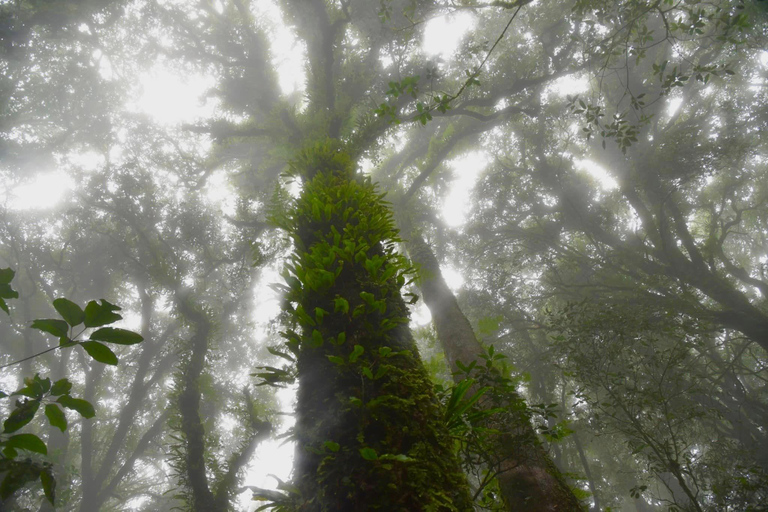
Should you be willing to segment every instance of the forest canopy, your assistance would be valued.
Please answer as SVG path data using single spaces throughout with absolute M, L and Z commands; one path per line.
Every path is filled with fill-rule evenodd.
M 768 3 L 763 0 L 514 0 L 16 0 L 0 2 L 0 409 L 0 510 L 158 511 L 421 510 L 765 511 L 768 498 Z

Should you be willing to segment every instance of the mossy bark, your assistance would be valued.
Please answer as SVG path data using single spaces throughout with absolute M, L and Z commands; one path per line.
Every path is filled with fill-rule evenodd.
M 407 323 L 407 310 L 400 291 L 412 269 L 394 247 L 398 240 L 389 209 L 370 181 L 355 175 L 351 159 L 327 142 L 304 152 L 294 164 L 294 173 L 304 181 L 303 191 L 285 225 L 293 238 L 296 248 L 284 275 L 288 285 L 286 305 L 297 331 L 286 330 L 287 345 L 296 355 L 299 384 L 295 432 L 297 447 L 293 480 L 301 495 L 301 511 L 421 511 L 472 511 L 467 482 L 455 455 L 431 381 L 420 360 Z
M 580 512 L 584 509 L 569 487 L 543 447 L 531 425 L 530 416 L 522 398 L 513 389 L 505 389 L 500 399 L 507 412 L 489 417 L 487 426 L 501 433 L 492 440 L 491 458 L 506 510 L 517 512 L 561 511 Z M 419 234 L 410 232 L 406 243 L 410 257 L 420 268 L 419 286 L 426 304 L 430 310 L 440 343 L 446 355 L 446 359 L 455 375 L 461 373 L 457 361 L 466 367 L 473 361 L 479 361 L 485 351 L 477 339 L 468 320 L 459 307 L 457 300 L 443 278 L 438 262 L 431 249 Z M 479 403 L 490 408 L 500 405 L 487 400 Z

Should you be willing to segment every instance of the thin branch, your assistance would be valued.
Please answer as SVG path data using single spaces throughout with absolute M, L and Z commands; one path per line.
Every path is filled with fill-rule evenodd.
M 0 369 L 1 369 L 30 360 L 57 349 L 64 348 L 76 345 L 78 343 L 73 341 L 68 343 L 62 344 L 58 346 L 52 347 L 36 354 L 17 360 L 13 362 L 2 365 L 0 365 Z

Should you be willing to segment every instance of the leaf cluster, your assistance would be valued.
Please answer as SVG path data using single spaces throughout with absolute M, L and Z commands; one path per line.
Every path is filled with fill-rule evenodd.
M 4 500 L 31 483 L 40 480 L 47 500 L 54 504 L 56 483 L 51 463 L 29 459 L 19 460 L 19 449 L 45 456 L 47 455 L 47 447 L 44 441 L 33 433 L 15 433 L 32 422 L 42 405 L 49 424 L 63 432 L 68 429 L 68 421 L 61 407 L 75 411 L 88 420 L 96 415 L 92 403 L 71 395 L 72 383 L 65 377 L 54 382 L 37 374 L 31 378 L 24 378 L 24 386 L 9 394 L 0 390 L 0 398 L 20 397 L 15 401 L 14 408 L 3 422 L 3 429 L 0 433 L 0 474 L 4 475 L 0 488 L 0 498 Z M 123 318 L 115 312 L 121 309 L 105 300 L 89 302 L 84 309 L 66 298 L 56 298 L 52 304 L 62 319 L 36 319 L 30 326 L 59 338 L 59 346 L 30 357 L 36 357 L 51 350 L 79 345 L 95 360 L 102 363 L 117 365 L 117 356 L 103 342 L 125 345 L 140 343 L 144 339 L 138 334 L 128 330 L 103 326 L 113 323 Z M 11 288 L 10 283 L 15 274 L 12 269 L 0 269 L 0 295 L 4 298 L 18 298 L 18 293 Z M 78 341 L 79 336 L 87 329 L 101 327 L 91 333 L 87 341 Z M 75 335 L 72 329 L 81 325 L 83 329 Z M 0 307 L 8 313 L 7 305 L 2 301 Z M 3 368 L 13 365 L 30 358 L 4 365 Z

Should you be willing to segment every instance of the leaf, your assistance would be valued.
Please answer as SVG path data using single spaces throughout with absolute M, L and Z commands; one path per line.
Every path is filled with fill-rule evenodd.
M 107 346 L 95 341 L 85 341 L 80 343 L 80 344 L 91 357 L 95 360 L 102 363 L 112 365 L 118 365 L 118 357 Z
M 10 284 L 6 284 L 0 283 L 0 297 L 7 298 L 18 298 L 18 292 L 13 289 Z
M 24 381 L 25 386 L 22 388 L 14 392 L 13 395 L 21 395 L 36 399 L 42 399 L 42 397 L 51 387 L 50 379 L 41 379 L 37 373 L 33 378 L 25 378 Z
M 316 324 L 314 320 L 306 313 L 302 305 L 300 304 L 296 307 L 295 313 L 298 318 L 299 322 L 303 325 L 315 326 Z
M 5 441 L 5 445 L 17 449 L 22 449 L 45 455 L 47 455 L 47 448 L 44 442 L 36 435 L 27 433 L 19 434 L 10 437 Z
M 326 441 L 325 440 L 324 445 L 329 451 L 334 452 L 338 452 L 341 446 L 337 443 L 332 441 Z
M 364 349 L 365 348 L 360 345 L 355 345 L 353 351 L 349 356 L 349 362 L 352 363 L 356 362 L 360 355 L 364 354 Z
M 288 482 L 285 482 L 273 474 L 267 475 L 273 478 L 277 481 L 277 487 L 279 490 L 286 491 L 291 494 L 298 495 L 302 494 L 298 487 Z
M 323 344 L 323 337 L 321 333 L 316 329 L 314 329 L 311 336 L 311 341 L 310 346 L 314 347 L 315 348 L 321 347 Z
M 45 414 L 49 421 L 50 425 L 59 428 L 62 432 L 66 431 L 67 427 L 67 422 L 66 417 L 63 411 L 55 404 L 47 404 L 45 408 Z
M 52 387 L 50 391 L 51 395 L 56 396 L 62 395 L 64 394 L 68 394 L 72 387 L 72 383 L 68 381 L 68 379 L 64 378 L 55 382 Z
M 292 362 L 296 361 L 294 360 L 296 359 L 289 354 L 282 351 L 281 351 L 275 347 L 271 346 L 268 346 L 267 349 L 270 353 L 274 355 L 282 358 Z
M 15 276 L 15 271 L 10 268 L 0 269 L 0 284 L 9 284 Z
M 349 304 L 347 300 L 341 297 L 334 298 L 334 308 L 335 312 L 340 312 L 343 314 L 347 314 L 349 310 Z
M 475 382 L 474 379 L 466 379 L 455 385 L 452 394 L 446 407 L 445 420 L 450 431 L 459 425 L 462 416 L 487 392 L 492 388 L 484 387 L 478 390 L 475 394 L 464 400 L 465 396 Z
M 95 411 L 93 406 L 86 400 L 74 398 L 69 395 L 63 395 L 57 399 L 57 402 L 69 409 L 77 411 L 83 418 L 91 418 L 95 416 Z
M 3 423 L 4 428 L 3 433 L 11 433 L 18 430 L 30 422 L 34 417 L 40 405 L 40 400 L 29 400 L 24 402 L 17 402 L 17 406 Z
M 281 369 L 270 366 L 261 366 L 257 369 L 266 370 L 265 372 L 259 372 L 253 373 L 250 375 L 263 379 L 263 381 L 256 386 L 268 385 L 278 387 L 283 387 L 282 383 L 291 383 L 294 381 L 294 377 L 291 372 L 284 369 Z
M 344 359 L 338 356 L 332 355 L 326 355 L 330 362 L 331 362 L 338 365 L 342 365 L 346 363 L 345 362 Z
M 53 301 L 53 305 L 56 310 L 70 326 L 75 326 L 81 324 L 85 319 L 85 313 L 77 304 L 65 298 L 58 298 Z
M 70 326 L 64 320 L 54 319 L 38 319 L 33 321 L 31 327 L 54 335 L 58 337 L 66 337 Z
M 91 301 L 86 305 L 84 323 L 86 327 L 99 327 L 105 325 L 110 324 L 122 319 L 122 316 L 113 312 L 121 310 L 121 308 L 108 302 L 104 299 L 101 299 L 101 305 L 96 301 Z
M 56 481 L 53 475 L 53 471 L 51 467 L 47 467 L 41 471 L 40 476 L 41 483 L 44 491 L 45 496 L 52 505 L 55 501 L 55 495 Z
M 109 327 L 105 327 L 94 331 L 88 339 L 123 345 L 131 345 L 139 343 L 143 341 L 143 337 L 137 333 L 129 330 Z
M 11 269 L 0 269 L 0 309 L 3 309 L 7 314 L 11 314 L 4 299 L 14 299 L 19 297 L 19 293 L 10 286 L 10 281 L 13 277 L 14 273 Z M 4 273 L 6 277 L 2 277 Z M 2 282 L 6 280 L 7 278 L 7 282 Z
M 359 450 L 362 457 L 366 460 L 377 460 L 378 458 L 377 452 L 374 449 L 367 447 Z
M 36 480 L 40 474 L 40 465 L 28 459 L 24 461 L 12 461 L 10 466 L 7 471 L 0 486 L 0 498 L 4 500 L 8 498 L 12 495 L 19 489 L 23 487 L 29 482 Z

